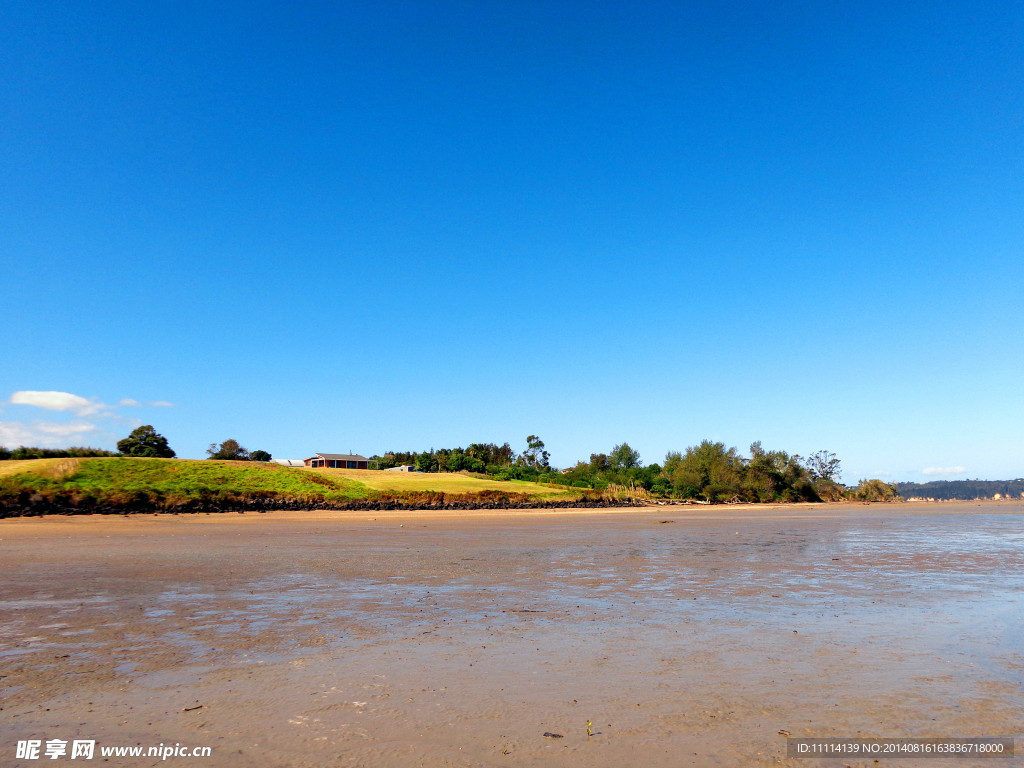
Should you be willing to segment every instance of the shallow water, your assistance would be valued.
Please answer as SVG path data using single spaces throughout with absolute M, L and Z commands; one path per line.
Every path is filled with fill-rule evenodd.
M 67 521 L 60 538 L 43 524 L 1 527 L 0 657 L 7 668 L 4 735 L 99 738 L 113 744 L 209 738 L 218 746 L 207 765 L 548 765 L 601 765 L 644 764 L 786 765 L 784 731 L 796 736 L 1024 736 L 1024 515 L 997 509 L 912 514 L 854 507 L 804 512 L 725 511 L 713 519 L 674 509 L 617 516 L 555 516 L 533 519 L 414 517 L 331 521 L 163 519 L 135 527 L 121 520 Z M 202 717 L 182 718 L 193 701 L 203 701 Z M 581 723 L 600 723 L 600 735 L 587 737 Z M 566 731 L 562 740 L 543 738 L 544 731 Z M 797 759 L 792 765 L 843 764 Z

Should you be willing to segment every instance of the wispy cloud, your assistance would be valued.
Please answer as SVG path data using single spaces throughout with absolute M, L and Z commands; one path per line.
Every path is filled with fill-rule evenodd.
M 86 416 L 93 415 L 109 408 L 95 399 L 86 398 L 70 393 L 58 391 L 17 391 L 12 394 L 9 403 L 16 405 L 27 405 L 53 411 L 65 411 L 72 412 L 79 416 Z
M 81 421 L 65 423 L 36 421 L 28 423 L 20 422 L 0 422 L 0 444 L 8 447 L 27 446 L 52 448 L 65 447 L 86 437 L 93 436 L 99 431 L 99 427 L 92 423 Z
M 135 427 L 142 423 L 135 414 L 120 413 L 119 408 L 172 407 L 172 403 L 165 401 L 151 401 L 144 403 L 129 397 L 119 399 L 116 405 L 107 405 L 96 399 L 61 391 L 22 390 L 13 393 L 6 403 L 12 406 L 27 406 L 59 414 L 48 420 L 0 421 L 0 445 L 7 447 L 28 446 L 59 448 L 91 441 L 111 444 L 117 439 L 115 432 L 125 426 Z M 105 420 L 107 427 L 93 422 L 90 417 Z M 15 409 L 10 409 L 9 417 L 14 415 Z
M 118 403 L 118 407 L 135 407 L 144 405 L 141 402 L 133 398 L 122 398 Z M 167 401 L 157 400 L 159 401 L 147 401 L 145 405 L 162 408 L 167 407 L 173 407 L 174 403 Z
M 922 474 L 932 476 L 952 476 L 966 473 L 966 468 L 959 466 L 954 466 L 952 467 L 929 467 L 921 470 Z

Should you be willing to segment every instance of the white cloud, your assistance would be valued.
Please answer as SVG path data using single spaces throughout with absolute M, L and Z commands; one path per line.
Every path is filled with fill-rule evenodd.
M 16 406 L 28 406 L 55 412 L 51 420 L 0 421 L 0 445 L 11 448 L 21 446 L 60 448 L 86 443 L 113 444 L 126 424 L 131 429 L 144 423 L 135 416 L 123 413 L 119 409 L 133 409 L 137 407 L 170 407 L 174 404 L 166 401 L 149 401 L 144 403 L 129 397 L 120 398 L 115 405 L 107 405 L 94 398 L 89 398 L 62 391 L 21 390 L 13 393 L 7 403 Z M 92 422 L 96 419 L 105 420 L 104 427 Z
M 107 408 L 104 404 L 100 403 L 94 399 L 90 399 L 69 393 L 57 391 L 18 391 L 12 394 L 9 403 L 17 405 L 26 405 L 54 411 L 70 411 L 80 416 L 89 416 Z
M 98 430 L 97 425 L 82 421 L 64 423 L 36 421 L 31 423 L 17 422 L 0 422 L 0 445 L 10 448 L 25 446 L 55 448 L 68 446 L 71 442 Z
M 17 391 L 12 394 L 9 403 L 15 405 L 25 405 L 53 411 L 71 412 L 79 416 L 90 416 L 104 412 L 110 416 L 114 407 L 136 407 L 144 404 L 131 397 L 120 398 L 116 406 L 109 406 L 93 398 L 87 398 L 67 392 L 55 391 Z M 145 404 L 154 407 L 173 407 L 174 404 L 168 401 L 149 401 Z
M 922 474 L 933 476 L 951 476 L 965 473 L 966 469 L 961 466 L 954 466 L 952 467 L 930 467 L 922 469 Z

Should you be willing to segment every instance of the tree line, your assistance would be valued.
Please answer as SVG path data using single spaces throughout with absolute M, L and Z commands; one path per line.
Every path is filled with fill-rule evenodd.
M 1024 495 L 1024 478 L 1005 481 L 961 480 L 948 481 L 944 480 L 921 483 L 902 482 L 896 486 L 901 498 L 924 498 L 940 500 L 968 500 L 994 498 L 997 494 L 1002 498 L 1012 498 L 1021 499 Z
M 638 452 L 625 442 L 616 445 L 607 453 L 593 453 L 588 460 L 562 470 L 552 468 L 543 442 L 537 435 L 529 435 L 525 451 L 517 455 L 509 444 L 475 443 L 466 448 L 458 447 L 415 452 L 390 451 L 371 457 L 381 469 L 408 464 L 423 472 L 450 472 L 467 471 L 502 479 L 519 479 L 601 491 L 613 488 L 645 492 L 658 497 L 699 500 L 709 503 L 734 502 L 775 502 L 859 500 L 881 501 L 897 499 L 896 487 L 878 480 L 862 480 L 856 487 L 848 488 L 840 483 L 841 461 L 834 453 L 823 449 L 807 457 L 780 450 L 766 450 L 759 441 L 750 446 L 750 455 L 746 456 L 720 442 L 706 440 L 683 451 L 670 451 L 662 464 L 644 465 Z
M 56 449 L 21 446 L 11 449 L 0 446 L 0 460 L 16 460 L 50 458 L 103 457 L 119 456 L 118 453 L 90 447 L 73 446 L 65 449 Z
M 383 454 L 369 457 L 381 470 L 399 466 L 413 466 L 419 472 L 458 472 L 463 471 L 494 476 L 503 479 L 519 479 L 523 471 L 527 471 L 535 476 L 549 467 L 549 454 L 545 451 L 543 442 L 535 434 L 527 437 L 527 449 L 521 454 L 517 454 L 507 441 L 500 446 L 494 443 L 472 443 L 467 447 L 431 449 L 419 452 L 401 451 L 387 451 Z
M 611 485 L 642 488 L 656 496 L 703 501 L 707 503 L 736 502 L 784 502 L 837 500 L 846 497 L 846 490 L 839 482 L 841 462 L 833 453 L 823 450 L 806 458 L 780 450 L 765 450 L 759 441 L 751 445 L 749 457 L 743 456 L 734 448 L 727 447 L 724 443 L 705 440 L 682 451 L 668 451 L 662 464 L 643 465 L 638 453 L 626 443 L 616 445 L 609 454 L 592 454 L 589 462 L 580 462 L 563 474 L 574 486 L 599 488 Z
M 821 450 L 806 457 L 780 450 L 766 450 L 759 441 L 751 444 L 748 457 L 720 442 L 705 440 L 682 451 L 668 451 L 662 464 L 644 465 L 638 452 L 625 442 L 616 445 L 607 453 L 592 453 L 589 460 L 561 470 L 551 467 L 549 454 L 541 437 L 530 434 L 522 451 L 518 453 L 507 443 L 472 443 L 467 447 L 431 449 L 423 451 L 390 451 L 370 457 L 371 465 L 381 470 L 409 464 L 420 472 L 468 472 L 503 480 L 523 480 L 594 490 L 622 489 L 664 498 L 687 499 L 711 503 L 734 502 L 777 502 L 858 500 L 885 501 L 897 499 L 904 489 L 877 479 L 863 480 L 854 488 L 840 484 L 841 462 L 831 451 Z M 78 456 L 135 456 L 173 458 L 175 453 L 152 425 L 143 425 L 117 444 L 119 454 L 92 448 L 42 449 L 21 447 L 12 451 L 0 448 L 0 458 L 40 458 Z M 271 461 L 271 453 L 261 450 L 249 451 L 232 438 L 219 444 L 212 442 L 206 452 L 210 459 L 253 461 Z

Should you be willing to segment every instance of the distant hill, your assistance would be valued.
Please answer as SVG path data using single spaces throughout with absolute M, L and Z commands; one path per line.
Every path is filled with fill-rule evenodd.
M 1024 477 L 1013 480 L 999 481 L 967 480 L 945 481 L 934 481 L 926 483 L 898 483 L 896 487 L 899 494 L 904 500 L 912 498 L 924 498 L 940 500 L 964 500 L 1000 498 L 1024 499 Z

